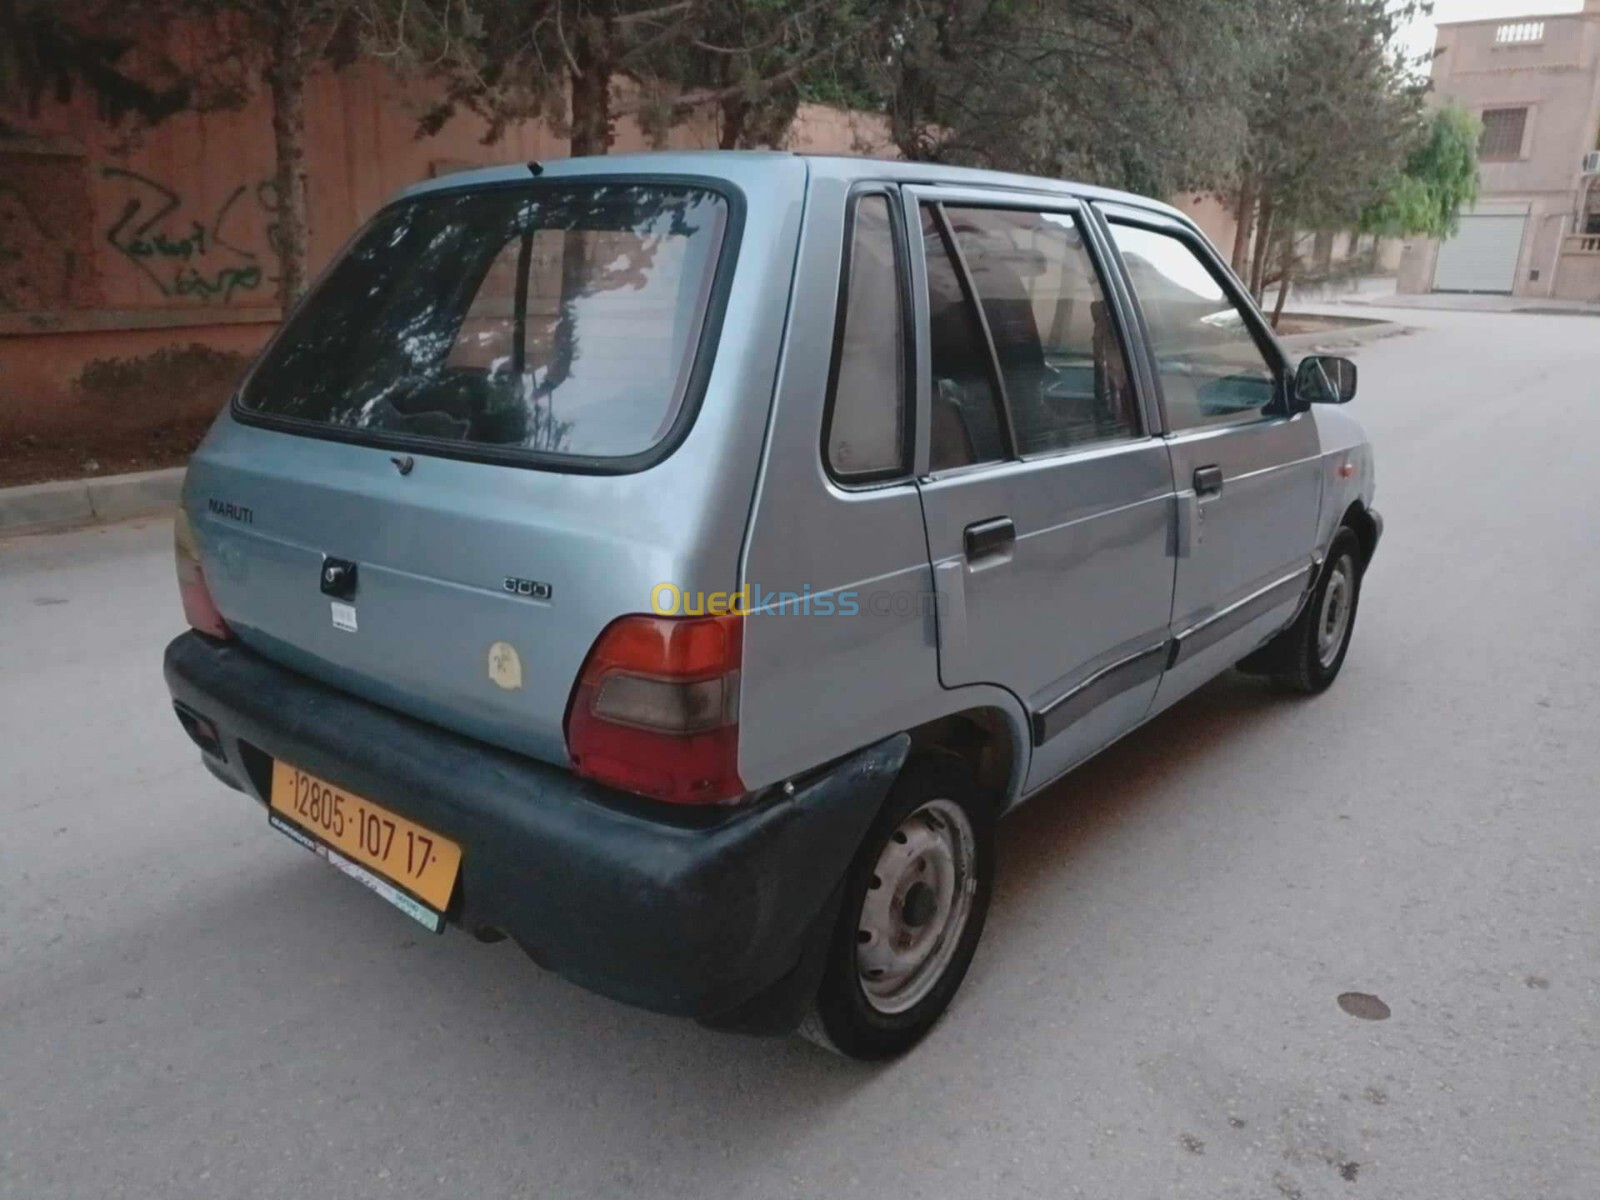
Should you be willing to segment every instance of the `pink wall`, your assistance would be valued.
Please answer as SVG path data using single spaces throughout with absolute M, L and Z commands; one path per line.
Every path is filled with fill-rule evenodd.
M 0 133 L 0 439 L 65 430 L 115 409 L 118 421 L 151 426 L 208 416 L 227 398 L 213 358 L 205 357 L 202 386 L 188 372 L 154 373 L 142 402 L 104 394 L 107 364 L 135 373 L 159 349 L 202 346 L 237 356 L 240 370 L 277 323 L 275 258 L 270 248 L 273 158 L 269 107 L 258 97 L 242 111 L 181 115 L 137 136 L 98 121 L 90 98 L 81 95 L 71 105 L 46 105 L 38 115 L 6 114 L 14 132 Z M 312 268 L 319 269 L 384 200 L 402 186 L 461 168 L 563 156 L 567 145 L 540 122 L 516 125 L 494 146 L 483 145 L 484 123 L 469 115 L 455 118 L 438 136 L 418 137 L 418 116 L 436 98 L 428 85 L 399 81 L 377 65 L 361 64 L 343 72 L 318 74 L 308 100 L 308 182 Z M 795 149 L 848 153 L 887 149 L 884 124 L 872 118 L 809 105 L 789 137 Z M 669 143 L 678 147 L 714 147 L 717 133 L 709 116 L 675 129 Z M 201 53 L 203 34 L 181 27 L 171 34 L 170 53 L 180 61 Z M 651 148 L 636 122 L 618 121 L 616 152 Z

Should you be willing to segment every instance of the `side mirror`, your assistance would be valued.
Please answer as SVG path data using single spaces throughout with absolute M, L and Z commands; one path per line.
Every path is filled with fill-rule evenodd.
M 1300 404 L 1319 403 L 1343 404 L 1354 398 L 1357 386 L 1357 366 L 1351 359 L 1330 355 L 1311 355 L 1302 359 L 1297 370 L 1295 382 L 1295 395 Z

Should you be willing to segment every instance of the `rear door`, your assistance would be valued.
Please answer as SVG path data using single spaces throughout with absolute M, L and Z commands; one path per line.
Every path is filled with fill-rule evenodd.
M 1173 577 L 1170 553 L 1173 485 L 1166 447 L 1151 431 L 1131 377 L 1121 318 L 1105 287 L 1099 242 L 1083 211 L 1070 200 L 972 190 L 909 188 L 905 192 L 919 320 L 919 380 L 926 414 L 925 470 L 919 482 L 937 596 L 940 679 L 946 688 L 987 681 L 1011 689 L 1031 712 L 1035 747 L 1026 787 L 1035 788 L 1140 721 L 1150 706 L 1164 660 Z
M 1173 655 L 1157 703 L 1162 708 L 1247 654 L 1291 618 L 1310 576 L 1321 497 L 1318 435 L 1311 414 L 1287 412 L 1288 364 L 1254 308 L 1204 239 L 1184 224 L 1140 210 L 1105 206 L 1101 208 L 1141 314 L 1144 337 L 1158 386 L 1177 493 L 1177 570 L 1172 606 Z

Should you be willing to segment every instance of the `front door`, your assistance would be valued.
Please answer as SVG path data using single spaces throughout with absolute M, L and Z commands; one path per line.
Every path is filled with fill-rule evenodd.
M 1173 578 L 1173 486 L 1167 448 L 1150 430 L 1135 393 L 1117 310 L 1108 301 L 1086 216 L 1070 202 L 945 189 L 907 189 L 913 265 L 922 309 L 919 374 L 927 390 L 927 468 L 919 483 L 936 586 L 940 679 L 947 688 L 985 681 L 1009 688 L 1030 712 L 1034 745 L 1026 787 L 1035 788 L 1138 723 L 1149 709 L 1165 659 Z
M 1177 494 L 1177 569 L 1172 608 L 1173 653 L 1156 705 L 1164 707 L 1246 655 L 1291 618 L 1310 579 L 1321 495 L 1318 435 L 1310 414 L 1288 412 L 1287 364 L 1253 305 L 1243 297 L 1210 247 L 1198 235 L 1176 221 L 1107 206 L 1111 234 L 1142 313 L 1148 347 L 1159 386 Z

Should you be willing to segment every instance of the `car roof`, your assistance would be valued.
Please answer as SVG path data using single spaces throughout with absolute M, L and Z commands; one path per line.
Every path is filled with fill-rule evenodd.
M 1185 220 L 1182 213 L 1163 202 L 1133 193 L 1044 177 L 933 163 L 840 155 L 799 155 L 785 151 L 749 150 L 671 150 L 541 161 L 538 165 L 540 179 L 603 175 L 646 175 L 663 174 L 717 178 L 727 175 L 743 176 L 761 172 L 764 163 L 774 171 L 793 170 L 795 163 L 803 163 L 811 174 L 848 183 L 863 180 L 950 185 L 1043 192 L 1127 204 Z M 455 173 L 403 189 L 396 200 L 440 190 L 528 180 L 531 164 L 517 163 Z

